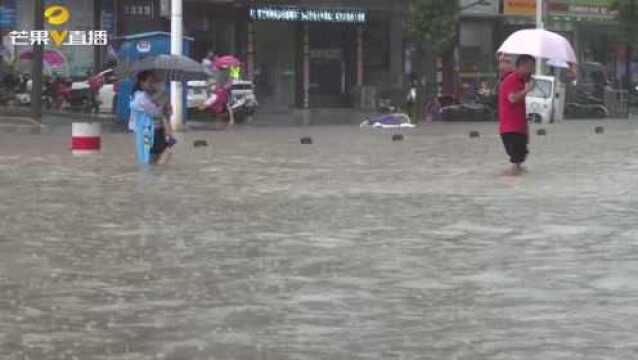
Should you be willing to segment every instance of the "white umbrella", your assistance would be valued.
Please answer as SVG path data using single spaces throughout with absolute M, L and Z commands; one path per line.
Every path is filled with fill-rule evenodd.
M 557 68 L 560 68 L 569 69 L 570 67 L 569 63 L 566 62 L 561 60 L 550 59 L 547 61 L 547 65 Z
M 578 62 L 574 51 L 568 40 L 559 34 L 542 29 L 528 29 L 518 31 L 509 36 L 496 52 L 517 55 L 522 55 L 527 54 L 537 58 L 550 59 L 556 62 L 565 62 L 574 64 Z

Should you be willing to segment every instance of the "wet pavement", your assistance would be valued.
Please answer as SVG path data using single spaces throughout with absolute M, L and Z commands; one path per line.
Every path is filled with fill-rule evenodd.
M 103 135 L 104 150 L 98 156 L 72 157 L 68 151 L 69 129 L 61 126 L 40 134 L 0 133 L 0 359 L 437 359 L 633 359 L 638 357 L 638 234 L 635 224 L 638 218 L 638 121 L 582 121 L 546 126 L 547 136 L 531 136 L 530 172 L 517 179 L 500 176 L 507 164 L 493 124 L 434 124 L 403 132 L 404 141 L 392 141 L 393 132 L 342 126 L 251 128 L 182 134 L 172 162 L 166 168 L 141 171 L 135 166 L 130 135 L 113 133 Z M 300 145 L 299 138 L 311 135 L 313 145 Z M 210 146 L 193 148 L 193 140 L 206 140 Z M 481 131 L 478 139 L 467 136 L 471 130 Z M 604 134 L 595 134 L 594 126 L 605 126 Z

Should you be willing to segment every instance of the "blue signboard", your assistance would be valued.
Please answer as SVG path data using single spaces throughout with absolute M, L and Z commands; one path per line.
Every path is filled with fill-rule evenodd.
M 0 8 L 0 28 L 5 29 L 9 29 L 14 30 L 16 26 L 17 21 L 16 0 L 4 0 Z

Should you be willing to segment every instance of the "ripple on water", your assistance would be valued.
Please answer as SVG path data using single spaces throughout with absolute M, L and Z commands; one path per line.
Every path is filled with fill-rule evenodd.
M 496 134 L 469 140 L 468 126 L 484 134 L 494 134 L 494 124 L 432 124 L 417 130 L 399 147 L 380 134 L 342 127 L 312 127 L 315 146 L 300 148 L 296 129 L 239 130 L 215 135 L 215 151 L 198 151 L 178 146 L 169 167 L 141 172 L 136 169 L 128 135 L 105 134 L 103 156 L 79 159 L 45 149 L 44 137 L 37 138 L 34 154 L 4 155 L 5 138 L 0 141 L 0 217 L 1 221 L 0 262 L 9 278 L 0 278 L 0 318 L 3 325 L 15 326 L 0 341 L 9 340 L 10 350 L 0 347 L 0 358 L 10 358 L 19 346 L 30 358 L 161 359 L 524 359 L 635 359 L 636 339 L 638 258 L 635 187 L 637 162 L 631 158 L 638 123 L 605 122 L 605 139 L 591 136 L 591 125 L 572 122 L 552 125 L 550 137 L 533 139 L 528 174 L 515 179 L 499 176 L 508 164 Z M 184 133 L 182 144 L 190 144 L 202 134 Z

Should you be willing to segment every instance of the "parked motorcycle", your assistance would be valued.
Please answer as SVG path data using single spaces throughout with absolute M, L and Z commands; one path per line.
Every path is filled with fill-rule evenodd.
M 231 86 L 230 93 L 229 105 L 233 112 L 236 123 L 242 123 L 250 120 L 258 108 L 258 103 L 256 98 L 252 81 L 238 80 L 234 80 Z
M 581 118 L 588 119 L 586 118 L 596 119 L 605 118 L 609 116 L 609 111 L 604 105 L 596 104 L 573 103 L 569 103 L 565 105 L 565 117 L 570 118 Z
M 31 99 L 32 81 L 28 75 L 23 75 L 20 77 L 20 81 L 17 87 L 14 95 L 15 101 L 18 106 L 31 106 Z M 51 81 L 46 78 L 42 86 L 42 105 L 44 109 L 49 110 L 53 107 L 54 103 L 55 92 L 54 87 Z
M 255 112 L 258 105 L 254 92 L 252 82 L 248 81 L 241 81 L 237 80 L 224 86 L 214 88 L 212 93 L 208 99 L 198 107 L 201 110 L 208 110 L 214 118 L 222 119 L 222 121 L 228 121 L 232 124 L 237 123 L 242 123 L 250 120 L 250 118 Z M 232 112 L 232 117 L 229 111 L 229 108 Z
M 597 118 L 605 118 L 609 116 L 609 111 L 605 105 L 603 100 L 593 95 L 591 92 L 580 89 L 576 89 L 576 93 L 573 100 L 565 104 L 565 118 Z
M 442 105 L 439 111 L 439 116 L 441 120 L 446 121 L 492 121 L 496 120 L 496 111 L 492 104 L 492 98 L 477 96 L 469 101 L 462 103 L 452 97 L 447 97 L 438 101 Z
M 634 84 L 630 89 L 629 93 L 628 94 L 628 102 L 629 106 L 636 107 L 638 107 L 638 84 Z

